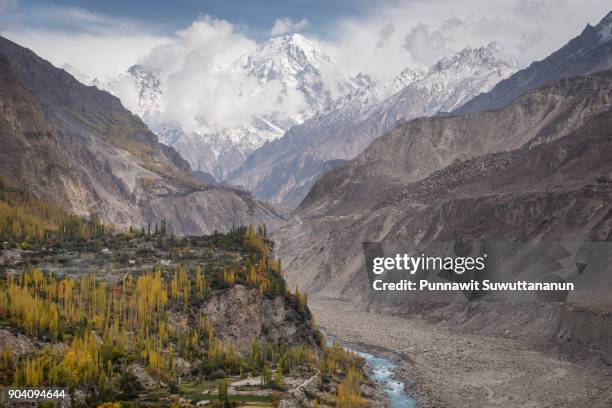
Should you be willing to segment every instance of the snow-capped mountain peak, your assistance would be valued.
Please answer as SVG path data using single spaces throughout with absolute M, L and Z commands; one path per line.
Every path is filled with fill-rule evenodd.
M 163 94 L 161 82 L 157 75 L 139 65 L 134 65 L 128 69 L 128 74 L 131 75 L 138 85 L 137 92 L 138 108 L 137 113 L 147 121 L 161 113 L 163 109 Z
M 451 111 L 481 93 L 489 91 L 495 84 L 511 75 L 515 70 L 514 64 L 502 60 L 496 57 L 497 45 L 489 44 L 488 46 L 475 48 L 467 47 L 452 56 L 443 58 L 433 65 L 423 77 L 411 83 L 403 92 L 411 92 L 410 89 L 420 89 L 432 94 L 428 97 L 430 101 L 426 114 L 431 115 L 441 111 Z
M 262 44 L 251 54 L 243 57 L 239 63 L 242 71 L 256 78 L 263 84 L 273 81 L 279 81 L 285 89 L 299 89 L 308 99 L 308 104 L 317 111 L 323 109 L 335 98 L 352 91 L 355 87 L 338 68 L 328 55 L 313 41 L 298 33 L 294 33 L 282 36 L 274 37 Z
M 467 68 L 482 70 L 483 69 L 490 69 L 506 63 L 496 58 L 495 53 L 499 47 L 494 42 L 484 47 L 477 48 L 467 47 L 452 56 L 443 58 L 434 64 L 430 71 L 433 72 L 439 71 L 460 70 Z
M 410 67 L 406 67 L 394 78 L 390 88 L 391 93 L 397 92 L 403 89 L 414 82 L 419 80 L 423 78 L 427 71 L 420 69 L 414 69 Z
M 441 60 L 428 71 L 407 67 L 390 84 L 383 84 L 363 73 L 350 78 L 343 73 L 317 42 L 297 33 L 272 38 L 223 65 L 213 64 L 213 68 L 193 78 L 192 83 L 174 80 L 176 73 L 150 69 L 146 64 L 133 66 L 128 71 L 109 81 L 95 80 L 93 84 L 118 96 L 126 107 L 141 116 L 160 137 L 161 141 L 175 147 L 194 169 L 212 174 L 219 180 L 223 180 L 246 160 L 247 156 L 265 143 L 282 137 L 288 129 L 317 116 L 324 116 L 326 125 L 350 122 L 396 105 L 399 112 L 386 116 L 391 120 L 435 113 L 440 110 L 449 110 L 466 100 L 471 95 L 486 91 L 500 79 L 511 73 L 510 65 L 496 60 L 494 47 L 467 48 L 453 56 Z M 219 99 L 219 111 L 206 92 L 216 88 L 199 85 L 210 83 L 227 90 L 221 96 L 228 94 L 238 96 L 238 101 Z M 417 108 L 403 107 L 402 93 L 407 89 L 419 89 Z M 190 93 L 205 92 L 187 101 L 187 112 L 176 105 L 184 102 L 178 96 L 188 88 Z M 224 119 L 227 111 L 239 111 L 241 116 L 233 116 L 231 123 Z M 202 109 L 213 109 L 213 115 Z M 186 62 L 174 64 L 180 68 Z M 347 152 L 355 150 L 346 146 Z M 208 107 L 200 109 L 200 103 Z
M 449 110 L 488 90 L 512 72 L 511 65 L 496 58 L 494 46 L 477 48 L 467 48 L 452 56 L 442 59 L 428 71 L 407 67 L 390 84 L 382 85 L 366 75 L 360 74 L 350 80 L 358 89 L 339 99 L 326 111 L 307 120 L 303 123 L 290 129 L 283 138 L 265 145 L 253 153 L 245 163 L 230 176 L 229 182 L 244 186 L 254 192 L 256 196 L 285 208 L 293 208 L 300 202 L 320 175 L 340 160 L 352 159 L 359 153 L 375 138 L 394 128 L 398 122 Z
M 109 81 L 98 81 L 95 85 L 118 96 L 126 107 L 142 117 L 159 136 L 161 141 L 175 147 L 192 166 L 196 170 L 201 170 L 212 174 L 220 180 L 240 164 L 254 150 L 266 142 L 281 137 L 287 129 L 333 106 L 346 96 L 356 93 L 360 85 L 344 75 L 317 43 L 300 34 L 295 33 L 272 38 L 241 55 L 232 62 L 222 65 L 213 62 L 209 71 L 200 74 L 193 79 L 193 87 L 188 86 L 189 92 L 198 93 L 200 84 L 212 83 L 216 85 L 201 87 L 205 95 L 192 98 L 213 110 L 213 114 L 208 115 L 206 110 L 199 111 L 198 104 L 189 105 L 189 118 L 182 109 L 176 109 L 176 104 L 184 101 L 175 99 L 185 87 L 186 81 L 173 81 L 177 74 L 172 72 L 164 74 L 148 69 L 146 65 L 135 65 L 126 72 Z M 216 86 L 221 89 L 220 96 L 230 95 L 229 100 L 219 99 L 219 108 L 209 103 L 205 94 Z M 231 115 L 234 111 L 239 112 L 239 119 L 223 120 L 227 114 Z M 239 97 L 235 104 L 231 104 L 232 97 Z M 189 120 L 188 127 L 180 120 Z M 174 96 L 172 102 L 165 99 Z
M 296 75 L 309 65 L 316 67 L 325 64 L 332 64 L 331 59 L 326 55 L 310 40 L 300 34 L 295 33 L 291 34 L 272 38 L 258 47 L 253 53 L 245 57 L 246 61 L 244 65 L 244 69 L 251 74 L 263 80 L 280 79 L 286 79 Z

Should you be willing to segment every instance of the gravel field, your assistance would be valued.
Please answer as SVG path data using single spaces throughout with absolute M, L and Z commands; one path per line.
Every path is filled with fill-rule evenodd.
M 393 360 L 402 368 L 399 372 L 411 393 L 419 402 L 419 407 L 494 407 L 607 408 L 612 407 L 612 368 L 597 359 L 571 360 L 563 356 L 553 347 L 547 349 L 514 339 L 499 337 L 461 333 L 442 328 L 422 320 L 409 319 L 359 311 L 353 306 L 345 302 L 313 299 L 310 306 L 316 317 L 318 323 L 328 334 Z

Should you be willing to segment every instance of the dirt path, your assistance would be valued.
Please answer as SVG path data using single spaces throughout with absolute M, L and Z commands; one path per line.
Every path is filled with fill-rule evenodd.
M 402 367 L 403 379 L 408 383 L 411 394 L 420 401 L 420 406 L 461 408 L 466 407 L 495 407 L 606 408 L 612 407 L 612 368 L 599 364 L 579 363 L 560 358 L 552 352 L 536 351 L 516 340 L 497 337 L 457 333 L 446 330 L 425 322 L 356 311 L 345 303 L 333 301 L 314 301 L 310 306 L 319 324 L 330 334 L 343 340 L 373 349 L 394 359 Z

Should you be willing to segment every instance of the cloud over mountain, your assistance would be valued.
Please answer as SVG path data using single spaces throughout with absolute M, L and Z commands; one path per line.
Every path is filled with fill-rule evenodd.
M 298 21 L 294 21 L 290 18 L 280 18 L 276 19 L 270 32 L 270 36 L 276 36 L 285 34 L 293 32 L 297 32 L 306 28 L 309 26 L 309 21 L 304 18 Z

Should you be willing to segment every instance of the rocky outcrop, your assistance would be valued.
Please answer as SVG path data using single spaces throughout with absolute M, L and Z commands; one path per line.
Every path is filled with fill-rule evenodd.
M 0 251 L 0 266 L 15 266 L 21 264 L 22 260 L 22 255 L 23 251 L 19 249 L 9 250 L 8 249 Z
M 311 395 L 315 395 L 318 390 L 321 380 L 320 376 L 317 374 L 308 379 L 296 387 L 288 391 L 278 403 L 278 408 L 296 408 L 302 406 L 305 401 L 309 401 Z
M 176 192 L 161 196 L 153 196 L 143 205 L 142 210 L 145 219 L 156 220 L 170 220 L 172 230 L 188 235 L 210 234 L 216 231 L 225 231 L 232 228 L 247 225 L 260 225 L 264 224 L 273 229 L 281 225 L 283 220 L 270 205 L 255 201 L 250 194 L 240 191 L 222 187 L 196 189 L 185 192 Z
M 32 52 L 0 37 L 0 107 L 0 176 L 44 199 L 85 217 L 95 217 L 123 228 L 166 220 L 170 230 L 177 234 L 211 233 L 215 230 L 224 231 L 241 224 L 278 224 L 281 220 L 270 208 L 252 199 L 249 195 L 239 191 L 207 184 L 193 176 L 189 165 L 174 149 L 159 143 L 142 121 L 124 108 L 117 98 L 96 88 L 83 85 L 66 72 L 55 67 Z
M 4 328 L 0 328 L 0 351 L 9 350 L 13 356 L 20 356 L 33 353 L 41 349 L 43 345 L 29 337 L 15 331 Z
M 137 362 L 132 362 L 128 368 L 128 372 L 134 375 L 137 381 L 141 384 L 143 388 L 149 390 L 157 388 L 160 386 L 165 386 L 165 383 L 160 383 L 148 373 L 145 367 L 141 363 Z
M 214 327 L 216 336 L 223 341 L 230 341 L 240 355 L 249 357 L 253 340 L 272 344 L 278 342 L 288 345 L 305 344 L 314 345 L 314 339 L 310 325 L 310 311 L 300 312 L 296 301 L 292 297 L 282 296 L 268 297 L 260 293 L 258 289 L 247 287 L 243 285 L 234 285 L 230 289 L 214 292 L 208 297 L 202 309 Z

